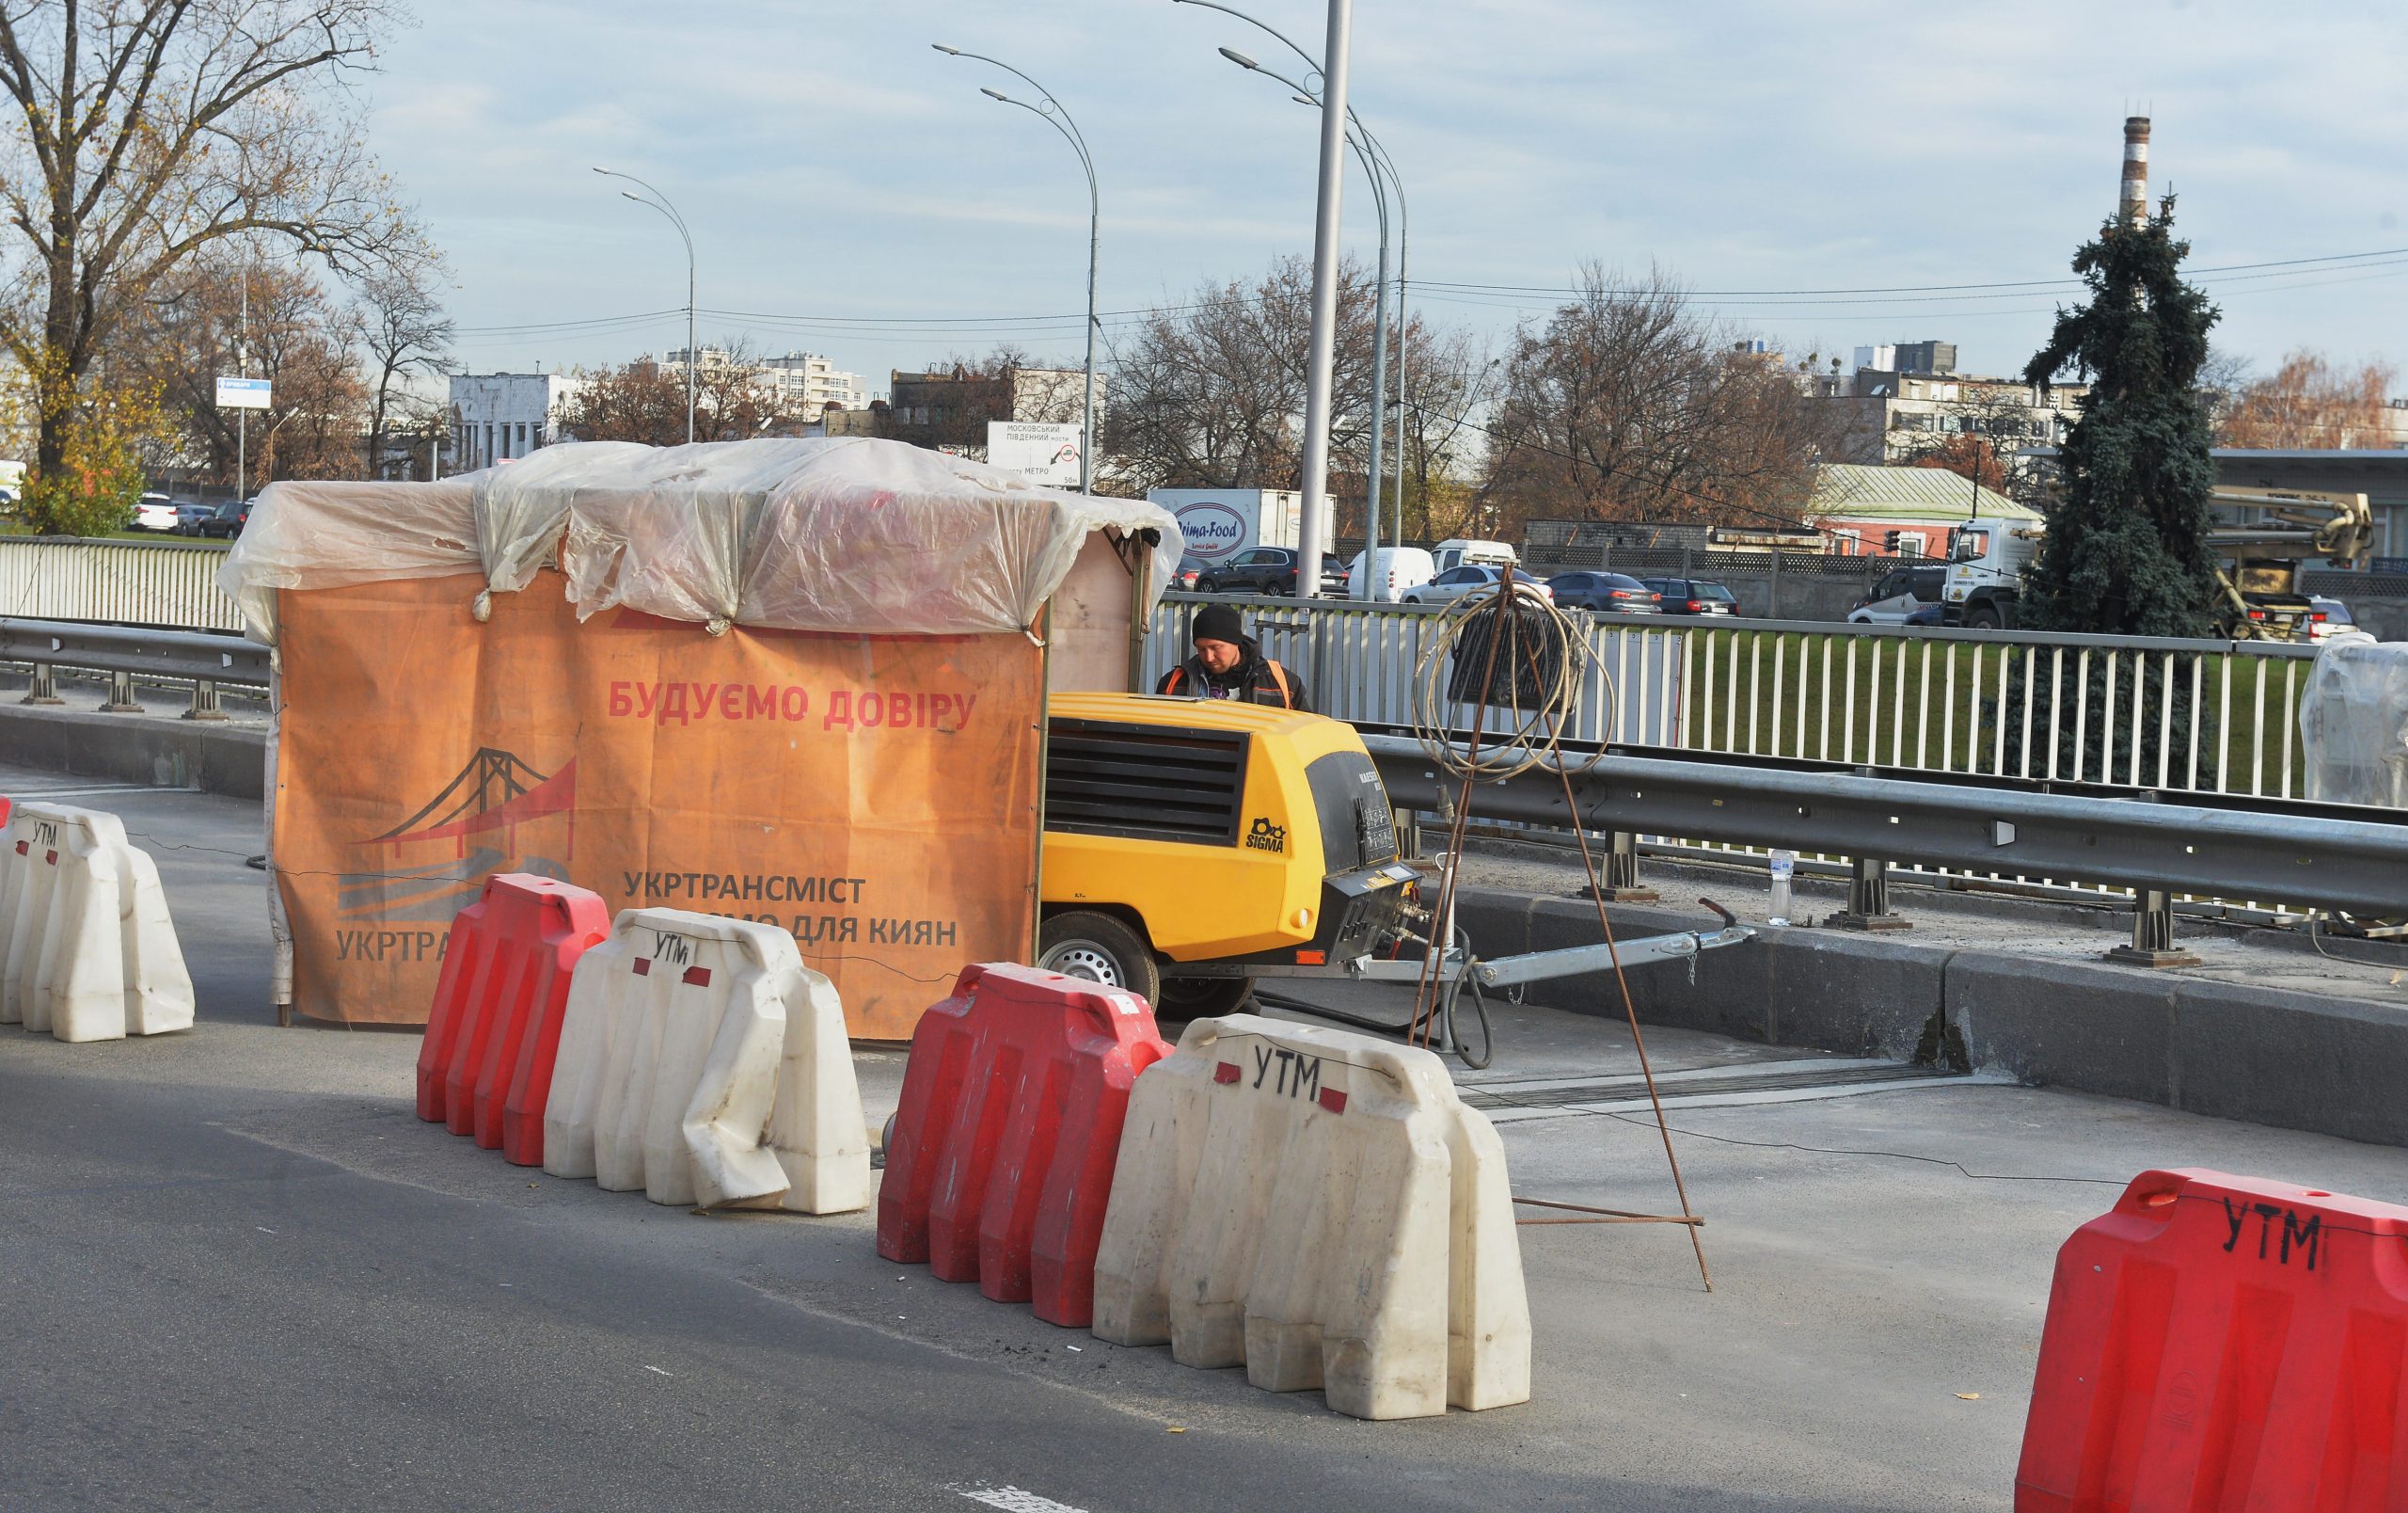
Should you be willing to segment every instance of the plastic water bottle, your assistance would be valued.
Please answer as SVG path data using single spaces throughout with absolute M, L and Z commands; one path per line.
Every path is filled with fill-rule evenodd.
M 1790 924 L 1789 916 L 1792 882 L 1795 870 L 1796 852 L 1787 850 L 1774 850 L 1769 852 L 1770 897 L 1768 925 L 1784 927 Z

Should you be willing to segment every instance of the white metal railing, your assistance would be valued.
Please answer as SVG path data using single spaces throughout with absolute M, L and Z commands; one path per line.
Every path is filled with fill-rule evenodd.
M 2297 711 L 2317 648 L 2293 643 L 2164 640 L 1759 620 L 1587 617 L 1595 664 L 1572 739 L 1601 740 L 1604 672 L 1618 693 L 1612 741 L 1688 750 L 2150 789 L 2304 797 L 2306 773 Z M 1307 676 L 1316 709 L 1352 722 L 1409 725 L 1412 677 L 1435 611 L 1418 607 L 1271 598 L 1238 605 L 1267 653 Z M 1152 680 L 1185 653 L 1187 626 L 1202 596 L 1168 596 L 1151 623 L 1146 670 Z M 1649 845 L 1694 851 L 1682 837 L 1643 836 Z M 1710 851 L 1760 855 L 1762 849 L 1716 842 Z M 2055 879 L 2004 880 L 2052 885 Z
M 1586 616 L 1593 667 L 1571 739 L 2130 788 L 2302 797 L 2306 778 L 2296 709 L 2317 648 L 2296 643 L 2166 640 L 1755 620 Z M 1410 724 L 1412 678 L 1437 611 L 1417 606 L 1262 599 L 1237 604 L 1266 653 L 1305 676 L 1318 709 L 1351 722 Z M 1146 675 L 1150 683 L 1186 654 L 1188 623 L 1206 597 L 1172 594 L 1156 612 L 1148 639 Z M 1616 694 L 1611 734 L 1604 729 L 1608 675 Z
M 198 629 L 240 629 L 242 623 L 232 601 L 218 589 L 216 578 L 225 551 L 218 544 L 164 539 L 156 542 L 75 538 L 0 537 L 0 616 L 118 623 Z
M 1260 598 L 1238 603 L 1248 629 L 1269 656 L 1304 677 L 1315 710 L 1352 722 L 1402 725 L 1413 723 L 1413 679 L 1440 610 L 1432 607 Z M 1567 739 L 1677 746 L 1683 658 L 1679 627 L 1590 618 L 1587 628 L 1592 664 Z M 1195 611 L 1206 603 L 1230 601 L 1183 594 L 1165 597 L 1149 626 L 1144 676 L 1149 689 L 1188 653 L 1188 628 Z

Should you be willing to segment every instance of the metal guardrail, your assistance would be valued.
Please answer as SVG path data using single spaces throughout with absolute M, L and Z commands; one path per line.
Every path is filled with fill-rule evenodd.
M 1477 788 L 1474 808 L 1483 818 L 1607 833 L 1656 833 L 1966 871 L 2089 881 L 2151 893 L 2184 892 L 2211 897 L 2280 898 L 2371 915 L 2408 912 L 2408 813 L 2353 819 L 2157 800 L 1993 788 L 1751 765 L 1725 757 L 1657 757 L 1608 754 L 1571 781 L 1577 813 L 1566 807 L 1561 778 L 1551 769 Z M 1457 791 L 1415 738 L 1371 733 L 1364 738 L 1396 807 L 1436 814 Z
M 104 712 L 140 712 L 133 683 L 138 677 L 192 682 L 194 691 L 186 718 L 205 721 L 226 718 L 216 700 L 219 685 L 268 688 L 271 678 L 271 652 L 267 647 L 235 636 L 188 631 L 159 630 L 43 619 L 0 618 L 0 662 L 28 663 L 34 670 L 32 688 L 23 702 L 39 705 L 64 704 L 55 688 L 55 673 L 61 669 L 108 673 L 113 680 L 109 701 L 101 707 Z
M 225 557 L 222 544 L 166 537 L 153 541 L 84 538 L 0 536 L 0 615 L 213 629 L 241 629 L 242 624 L 234 602 L 217 586 L 217 572 Z

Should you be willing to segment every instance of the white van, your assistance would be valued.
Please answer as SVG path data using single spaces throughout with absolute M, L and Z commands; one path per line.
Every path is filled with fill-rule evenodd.
M 1405 590 L 1430 582 L 1437 574 L 1432 552 L 1420 548 L 1378 548 L 1381 576 L 1374 581 L 1373 600 L 1395 603 Z M 1358 551 L 1350 562 L 1346 592 L 1347 598 L 1361 598 L 1364 554 Z
M 1452 538 L 1441 543 L 1429 553 L 1434 563 L 1434 576 L 1465 565 L 1500 566 L 1519 565 L 1518 554 L 1511 544 L 1498 541 Z

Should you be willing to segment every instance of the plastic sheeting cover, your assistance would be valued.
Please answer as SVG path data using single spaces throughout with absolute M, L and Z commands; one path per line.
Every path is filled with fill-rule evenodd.
M 492 592 L 523 590 L 547 560 L 558 561 L 579 617 L 620 607 L 721 629 L 731 624 L 846 633 L 993 633 L 1026 629 L 1066 576 L 1090 531 L 1159 532 L 1150 583 L 1158 597 L 1183 549 L 1173 516 L 1153 503 L 1047 490 L 1008 470 L 892 441 L 847 438 L 760 440 L 659 449 L 629 443 L 569 443 L 543 449 L 524 459 L 441 484 L 277 484 L 265 491 L 220 574 L 256 638 L 273 642 L 273 591 L 483 570 Z
M 2408 808 L 2408 644 L 2354 640 L 2328 643 L 2320 652 L 2302 701 L 2301 716 L 2309 798 L 2316 801 Z

